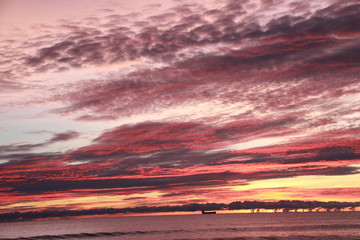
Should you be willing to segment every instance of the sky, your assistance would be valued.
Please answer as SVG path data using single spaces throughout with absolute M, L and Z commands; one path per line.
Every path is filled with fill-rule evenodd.
M 177 205 L 208 202 L 223 203 L 248 200 L 265 201 L 289 200 L 320 201 L 360 201 L 360 3 L 356 0 L 341 1 L 337 0 L 304 1 L 296 0 L 110 0 L 0 0 L 0 213 L 19 211 L 76 210 L 97 208 Z

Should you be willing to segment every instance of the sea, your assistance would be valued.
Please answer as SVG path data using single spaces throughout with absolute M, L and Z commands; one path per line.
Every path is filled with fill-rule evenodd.
M 132 216 L 72 219 L 0 223 L 0 240 L 45 240 L 60 239 L 71 240 L 75 239 L 96 240 L 114 240 L 118 239 L 125 240 L 167 240 L 174 239 L 178 240 L 193 239 L 202 240 L 206 239 L 215 240 L 233 240 L 237 239 L 246 240 L 282 240 L 286 239 L 297 240 L 360 240 L 360 212 L 309 212 L 301 213 L 293 212 L 289 213 L 244 213 L 180 215 L 148 216 Z

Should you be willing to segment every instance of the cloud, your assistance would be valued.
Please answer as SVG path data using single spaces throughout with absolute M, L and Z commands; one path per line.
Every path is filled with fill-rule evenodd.
M 347 142 L 342 145 L 334 146 L 332 142 L 320 145 L 302 144 L 289 142 L 285 145 L 275 145 L 268 147 L 247 149 L 238 151 L 213 151 L 215 146 L 225 146 L 241 136 L 254 126 L 263 131 L 260 135 L 287 124 L 287 120 L 282 123 L 276 121 L 271 124 L 267 121 L 266 128 L 256 124 L 251 125 L 238 122 L 217 127 L 198 123 L 172 123 L 148 122 L 136 125 L 121 126 L 105 132 L 94 140 L 93 144 L 67 153 L 27 154 L 8 155 L 3 157 L 13 160 L 3 165 L 7 167 L 3 171 L 4 188 L 25 193 L 39 193 L 63 191 L 82 189 L 94 189 L 89 191 L 98 191 L 102 189 L 125 189 L 131 191 L 139 187 L 143 191 L 167 191 L 184 187 L 200 188 L 207 186 L 225 186 L 243 184 L 253 181 L 313 175 L 349 175 L 358 173 L 358 168 L 350 165 L 358 161 L 359 157 L 358 151 Z M 57 134 L 48 142 L 53 142 L 70 139 L 78 134 L 70 131 L 61 134 Z M 76 166 L 70 163 L 84 161 Z M 45 178 L 47 181 L 38 181 Z M 18 174 L 22 176 L 20 181 Z
M 347 161 L 357 160 L 360 159 L 360 155 L 356 150 L 349 146 L 330 146 L 332 145 L 321 148 L 316 148 L 316 147 L 305 150 L 297 151 L 289 151 L 286 153 L 282 153 L 278 155 L 272 154 L 272 156 L 263 155 L 259 155 L 259 157 L 249 160 L 244 161 L 244 163 L 274 162 L 285 164 L 311 163 L 315 162 L 338 161 L 344 160 Z
M 29 151 L 35 148 L 40 147 L 45 145 L 44 143 L 41 143 L 37 144 L 18 144 L 4 145 L 0 146 L 0 153 L 3 152 L 20 152 Z
M 327 176 L 336 175 L 346 175 L 359 173 L 358 168 L 345 166 L 343 167 L 329 167 L 318 169 L 299 169 L 296 171 L 292 170 L 272 171 L 255 171 L 250 173 L 228 172 L 224 172 L 200 174 L 194 174 L 186 176 L 179 176 L 167 177 L 169 176 L 145 177 L 141 176 L 128 178 L 104 178 L 82 179 L 84 178 L 62 180 L 60 179 L 48 179 L 45 181 L 39 181 L 29 178 L 20 182 L 19 181 L 8 182 L 1 186 L 7 188 L 2 192 L 16 192 L 24 194 L 38 194 L 67 191 L 78 191 L 85 188 L 90 194 L 99 194 L 98 190 L 104 189 L 110 193 L 126 193 L 128 194 L 133 191 L 138 193 L 142 192 L 157 191 L 168 192 L 173 190 L 191 187 L 191 188 L 212 187 L 221 187 L 228 186 L 231 182 L 235 185 L 243 184 L 250 181 L 283 178 L 288 178 L 297 176 L 318 175 L 323 175 Z M 119 192 L 118 189 L 124 189 Z
M 61 141 L 67 141 L 78 137 L 79 133 L 75 131 L 66 131 L 68 132 L 60 133 L 55 133 L 52 138 L 42 143 L 35 144 L 21 143 L 17 143 L 8 145 L 4 145 L 0 146 L 0 153 L 17 152 L 25 152 L 30 151 L 36 148 L 42 147 Z M 43 131 L 41 132 L 45 132 L 47 131 Z
M 281 44 L 281 38 L 303 38 L 308 39 L 314 34 L 314 43 L 318 37 L 333 38 L 327 34 L 342 36 L 359 31 L 356 24 L 358 17 L 356 4 L 349 2 L 345 4 L 333 4 L 325 10 L 316 12 L 309 18 L 287 15 L 276 18 L 269 22 L 264 29 L 255 21 L 259 19 L 252 19 L 239 3 L 230 3 L 221 10 L 208 9 L 203 12 L 195 14 L 192 9 L 187 17 L 180 17 L 186 7 L 180 7 L 169 13 L 153 16 L 147 19 L 151 21 L 151 27 L 146 26 L 136 35 L 123 25 L 119 29 L 118 22 L 111 24 L 116 20 L 122 19 L 126 16 L 113 15 L 107 26 L 112 33 L 115 29 L 114 34 L 104 34 L 95 28 L 83 27 L 78 27 L 70 33 L 70 37 L 49 47 L 45 47 L 39 50 L 37 56 L 30 57 L 24 62 L 30 66 L 37 66 L 46 62 L 54 62 L 79 66 L 87 64 L 104 64 L 115 61 L 145 57 L 153 58 L 161 61 L 167 59 L 174 59 L 176 52 L 186 48 L 218 43 L 239 43 L 247 39 L 258 38 L 276 38 Z M 164 29 L 157 27 L 163 22 L 169 22 L 168 27 Z M 233 21 L 235 17 L 243 16 L 241 22 Z M 205 20 L 207 15 L 212 15 L 213 21 Z M 301 8 L 307 8 L 304 3 Z M 228 13 L 231 7 L 231 14 Z M 155 19 L 162 19 L 161 22 Z
M 76 138 L 79 136 L 79 133 L 75 131 L 66 131 L 68 132 L 54 134 L 54 135 L 50 140 L 49 138 L 48 143 L 52 143 L 62 141 L 66 141 L 71 139 Z
M 358 50 L 357 41 L 351 34 L 359 31 L 354 23 L 358 16 L 355 2 L 335 3 L 313 12 L 311 4 L 301 4 L 294 2 L 262 2 L 255 14 L 248 2 L 228 2 L 222 7 L 215 9 L 197 4 L 180 6 L 172 9 L 170 13 L 151 16 L 147 26 L 138 26 L 137 32 L 132 30 L 130 17 L 123 15 L 108 15 L 106 25 L 90 27 L 70 22 L 62 25 L 61 40 L 47 46 L 38 47 L 36 55 L 23 57 L 25 64 L 35 71 L 65 71 L 72 68 L 85 68 L 89 65 L 105 66 L 117 62 L 146 59 L 153 63 L 163 63 L 167 67 L 145 69 L 135 68 L 129 74 L 105 76 L 104 79 L 90 81 L 86 85 L 74 83 L 73 87 L 60 89 L 61 94 L 46 97 L 46 101 L 60 101 L 64 106 L 52 111 L 61 114 L 85 113 L 75 118 L 82 121 L 90 120 L 117 119 L 121 116 L 129 116 L 163 110 L 183 102 L 193 103 L 199 101 L 242 102 L 250 107 L 253 103 L 262 113 L 268 109 L 302 107 L 300 103 L 306 96 L 318 94 L 307 89 L 315 90 L 323 84 L 329 73 L 341 70 L 350 71 L 342 78 L 338 78 L 338 86 L 326 84 L 326 88 L 330 91 L 352 84 L 349 80 L 357 72 L 355 68 L 359 61 L 355 55 Z M 257 13 L 266 13 L 269 8 L 281 8 L 283 7 L 309 14 L 302 17 L 293 12 L 279 14 L 262 24 Z M 308 81 L 281 93 L 269 90 L 281 81 L 297 85 L 302 78 Z M 258 94 L 255 90 L 251 91 L 254 84 L 270 91 Z M 316 31 L 319 27 L 323 28 L 322 32 Z M 275 82 L 268 81 L 276 78 Z
M 196 186 L 224 184 L 229 180 L 233 179 L 237 175 L 233 173 L 221 173 L 217 174 L 201 174 L 188 176 L 152 178 L 126 179 L 105 179 L 69 181 L 65 181 L 53 180 L 37 182 L 27 182 L 30 184 L 9 184 L 9 186 L 13 188 L 12 191 L 17 191 L 25 193 L 38 193 L 45 192 L 64 191 L 74 189 L 88 189 L 90 185 L 92 189 L 115 188 L 124 188 L 145 187 L 153 190 L 156 189 L 161 189 L 172 188 L 171 185 L 176 184 L 179 186 L 195 187 Z

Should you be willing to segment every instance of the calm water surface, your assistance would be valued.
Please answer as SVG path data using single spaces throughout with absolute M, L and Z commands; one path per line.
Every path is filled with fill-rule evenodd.
M 126 240 L 145 239 L 151 240 L 156 239 L 235 239 L 251 240 L 264 239 L 270 240 L 285 239 L 310 239 L 315 240 L 319 239 L 350 240 L 356 239 L 360 240 L 360 212 L 325 212 L 321 213 L 268 213 L 248 214 L 238 213 L 234 214 L 194 215 L 150 216 L 134 216 L 111 218 L 77 219 L 24 222 L 0 223 L 0 240 L 10 239 L 35 240 L 68 239 L 111 240 L 122 239 Z

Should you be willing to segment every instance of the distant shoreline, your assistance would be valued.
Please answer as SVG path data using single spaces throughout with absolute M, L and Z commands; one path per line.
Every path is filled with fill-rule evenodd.
M 190 204 L 178 206 L 169 206 L 151 207 L 145 206 L 130 208 L 104 208 L 80 210 L 65 210 L 14 212 L 0 214 L 0 222 L 28 221 L 37 220 L 62 219 L 75 218 L 113 217 L 127 216 L 164 215 L 195 214 L 201 214 L 201 210 L 214 211 L 218 213 L 251 213 L 255 214 L 260 213 L 292 213 L 329 212 L 356 212 L 360 211 L 360 202 L 328 202 L 306 201 L 287 201 L 272 202 L 245 201 L 243 202 L 233 202 L 229 204 L 208 203 L 204 204 Z

